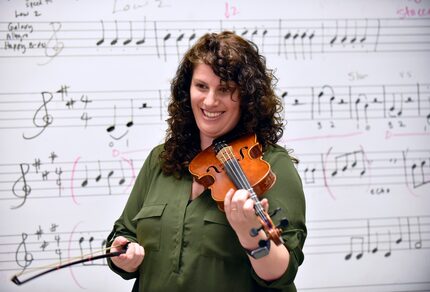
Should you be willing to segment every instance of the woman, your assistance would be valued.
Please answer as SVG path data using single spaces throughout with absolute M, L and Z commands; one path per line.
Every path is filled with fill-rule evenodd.
M 255 45 L 230 32 L 205 34 L 186 54 L 180 64 L 171 86 L 172 96 L 168 109 L 169 113 L 167 137 L 165 143 L 154 148 L 145 161 L 122 215 L 116 222 L 108 240 L 112 251 L 117 251 L 129 241 L 127 252 L 108 261 L 111 269 L 126 279 L 138 278 L 132 291 L 295 291 L 294 279 L 299 266 L 303 260 L 302 248 L 306 237 L 305 216 L 305 202 L 301 181 L 287 151 L 276 144 L 282 135 L 283 124 L 280 115 L 282 106 L 273 89 L 276 79 L 266 67 L 264 58 L 259 54 Z M 260 225 L 254 210 L 254 203 L 246 190 L 229 190 L 225 195 L 223 213 L 211 196 L 211 192 L 193 178 L 188 169 L 189 164 L 197 154 L 211 145 L 215 139 L 233 133 L 238 136 L 255 133 L 263 150 L 263 157 L 270 165 L 277 178 L 275 184 L 264 195 L 262 206 L 268 211 L 280 207 L 290 223 L 281 234 L 285 244 L 274 245 L 261 229 L 255 237 L 250 236 L 250 230 Z M 259 241 L 267 243 L 259 248 Z M 277 214 L 273 219 L 276 225 Z

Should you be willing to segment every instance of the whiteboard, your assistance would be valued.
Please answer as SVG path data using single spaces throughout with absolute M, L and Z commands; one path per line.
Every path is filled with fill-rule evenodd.
M 133 283 L 122 279 L 110 271 L 103 260 L 90 262 L 52 273 L 18 287 L 9 280 L 14 273 L 89 254 L 104 247 L 104 240 L 123 208 L 137 173 L 151 148 L 163 142 L 170 82 L 182 55 L 197 38 L 207 32 L 230 29 L 255 42 L 278 78 L 277 92 L 284 102 L 285 133 L 280 143 L 293 152 L 300 161 L 297 167 L 303 182 L 307 203 L 307 224 L 309 233 L 304 248 L 305 260 L 295 281 L 299 291 L 430 291 L 430 163 L 430 0 L 379 1 L 326 0 L 282 1 L 112 0 L 108 1 L 0 0 L 0 137 L 1 141 L 0 162 L 0 291 L 130 291 Z

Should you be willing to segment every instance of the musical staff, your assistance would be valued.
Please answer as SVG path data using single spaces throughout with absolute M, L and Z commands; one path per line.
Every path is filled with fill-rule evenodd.
M 399 252 L 427 250 L 430 249 L 430 216 L 424 215 L 422 216 L 410 216 L 371 218 L 346 219 L 346 218 L 330 220 L 316 220 L 308 222 L 309 230 L 309 244 L 307 247 L 307 255 L 312 256 L 330 255 L 331 254 L 343 258 L 346 262 L 365 261 L 372 257 L 377 257 L 388 258 Z
M 430 50 L 430 37 L 425 19 L 370 18 L 358 19 L 298 19 L 260 20 L 256 19 L 244 20 L 180 20 L 174 21 L 150 20 L 138 20 L 39 22 L 0 22 L 0 32 L 2 42 L 0 58 L 21 57 L 44 57 L 51 61 L 54 57 L 68 57 L 135 56 L 156 57 L 165 61 L 171 58 L 181 56 L 190 46 L 191 41 L 208 32 L 226 29 L 235 31 L 246 38 L 252 39 L 261 49 L 264 55 L 275 55 L 290 60 L 306 60 L 322 54 L 334 54 L 400 52 L 425 52 Z
M 0 248 L 0 272 L 10 272 L 15 271 L 20 272 L 34 269 L 38 270 L 42 267 L 55 265 L 73 258 L 84 258 L 90 255 L 95 255 L 106 247 L 106 238 L 110 230 L 78 230 L 68 231 L 62 230 L 60 225 L 54 223 L 49 226 L 39 226 L 31 230 L 17 234 L 0 234 L 1 243 Z M 80 267 L 87 266 L 107 266 L 106 259 L 98 261 L 91 261 L 81 264 Z
M 167 106 L 170 94 L 168 89 L 128 90 L 73 90 L 70 86 L 62 85 L 57 89 L 41 92 L 0 92 L 1 115 L 0 130 L 21 130 L 23 138 L 29 140 L 36 138 L 53 128 L 99 128 L 115 140 L 120 140 L 134 127 L 157 125 L 164 126 L 167 115 Z M 311 123 L 314 130 L 337 130 L 337 125 L 342 124 L 344 131 L 347 124 L 350 131 L 363 130 L 369 131 L 376 125 L 380 129 L 381 121 L 385 121 L 385 130 L 408 129 L 408 125 L 420 124 L 424 132 L 428 132 L 430 124 L 430 83 L 417 83 L 415 84 L 353 85 L 343 86 L 337 85 L 277 87 L 277 91 L 284 103 L 284 118 L 289 122 Z
M 347 152 L 337 152 L 331 149 L 323 153 L 300 153 L 300 162 L 297 168 L 302 178 L 305 189 L 323 188 L 334 197 L 346 195 L 344 189 L 353 186 L 357 189 L 363 188 L 358 196 L 387 194 L 399 188 L 408 188 L 413 195 L 427 196 L 430 185 L 430 149 L 413 149 L 385 151 L 362 149 L 358 148 Z M 0 164 L 0 201 L 12 201 L 11 209 L 18 209 L 31 199 L 40 199 L 71 198 L 100 197 L 114 195 L 128 195 L 137 173 L 150 149 L 140 150 L 140 156 L 134 156 L 132 161 L 122 156 L 103 160 L 83 159 L 79 157 L 74 161 L 62 161 L 58 159 L 54 162 L 45 161 L 37 159 L 18 164 Z
M 365 261 L 372 257 L 389 258 L 395 254 L 407 252 L 423 252 L 430 249 L 430 215 L 423 215 L 419 216 L 379 217 L 350 219 L 320 220 L 308 221 L 309 242 L 307 246 L 307 255 L 310 257 L 326 255 L 333 255 L 342 259 L 347 262 Z M 106 245 L 106 237 L 110 230 L 76 230 L 70 231 L 62 230 L 58 224 L 52 224 L 48 227 L 40 226 L 31 230 L 15 234 L 0 234 L 2 242 L 0 246 L 0 271 L 18 271 L 46 265 L 73 257 L 83 257 L 87 254 L 91 254 L 103 249 Z M 102 266 L 107 264 L 105 260 L 97 262 L 88 262 L 81 265 Z
M 138 154 L 136 150 L 132 161 L 125 155 L 113 155 L 113 159 L 95 160 L 90 159 L 86 160 L 79 157 L 73 161 L 62 161 L 58 159 L 54 162 L 51 162 L 37 158 L 32 162 L 16 164 L 0 164 L 0 201 L 13 201 L 9 208 L 13 210 L 18 209 L 25 205 L 29 199 L 42 199 L 71 198 L 76 204 L 80 198 L 91 197 L 99 197 L 115 195 L 127 196 L 131 190 L 140 167 L 150 149 L 141 149 Z
M 305 260 L 295 280 L 298 291 L 383 291 L 429 291 L 430 217 L 428 210 L 430 195 L 430 76 L 428 67 L 430 46 L 430 4 L 425 1 L 333 1 L 313 0 L 308 3 L 249 1 L 206 2 L 202 11 L 199 1 L 131 0 L 114 0 L 108 4 L 97 1 L 91 5 L 84 1 L 2 1 L 0 27 L 0 130 L 2 142 L 0 168 L 0 200 L 3 226 L 0 233 L 0 274 L 7 280 L 15 273 L 94 254 L 106 246 L 106 236 L 125 203 L 140 169 L 152 147 L 163 142 L 170 94 L 169 81 L 185 52 L 205 33 L 231 30 L 256 44 L 279 82 L 274 82 L 276 94 L 282 99 L 284 132 L 279 144 L 290 150 L 299 161 L 295 166 L 301 178 L 306 199 L 307 237 L 304 247 Z M 39 289 L 65 291 L 104 289 L 94 279 L 106 274 L 106 260 L 90 261 L 37 280 Z M 132 283 L 113 276 L 102 283 L 115 290 L 131 290 Z M 18 291 L 11 281 L 3 281 L 4 291 Z
M 300 162 L 297 167 L 306 189 L 323 188 L 335 197 L 345 195 L 344 189 L 353 186 L 358 190 L 362 186 L 361 196 L 365 194 L 378 195 L 389 193 L 395 187 L 401 186 L 408 187 L 413 194 L 427 195 L 430 187 L 430 149 L 424 150 L 413 149 L 401 150 L 368 150 L 357 147 L 356 150 L 352 150 L 348 152 L 337 152 L 330 149 L 324 153 L 304 153 L 300 155 Z
M 279 96 L 283 96 L 285 109 L 285 119 L 293 121 L 313 121 L 318 128 L 326 130 L 333 128 L 340 122 L 344 125 L 346 121 L 351 122 L 351 129 L 360 130 L 370 130 L 376 122 L 385 121 L 388 129 L 394 128 L 393 123 L 401 123 L 403 128 L 408 120 L 421 120 L 423 129 L 428 128 L 427 116 L 430 112 L 430 84 L 420 84 L 400 84 L 345 86 L 325 85 L 319 86 L 278 88 Z
M 38 93 L 0 93 L 1 114 L 0 123 L 0 129 L 24 129 L 21 136 L 28 141 L 35 138 L 52 128 L 73 128 L 80 127 L 84 129 L 91 127 L 99 127 L 113 139 L 118 140 L 124 137 L 133 126 L 150 126 L 155 124 L 160 125 L 164 123 L 167 100 L 169 95 L 168 91 L 151 90 L 93 91 L 71 91 L 69 87 L 64 85 L 55 90 Z

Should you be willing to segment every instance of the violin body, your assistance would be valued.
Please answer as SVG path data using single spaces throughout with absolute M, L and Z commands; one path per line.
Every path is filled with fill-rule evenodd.
M 258 142 L 255 134 L 245 136 L 241 137 L 229 143 L 232 152 L 243 170 L 250 184 L 258 196 L 262 195 L 273 186 L 276 180 L 276 176 L 271 170 L 270 165 L 262 159 L 262 153 L 261 146 Z M 220 210 L 223 210 L 223 202 L 226 194 L 231 188 L 237 190 L 235 183 L 228 175 L 224 168 L 223 161 L 223 157 L 218 155 L 214 145 L 212 145 L 196 155 L 189 165 L 189 170 L 197 182 L 201 184 L 206 188 L 211 189 L 212 197 L 217 203 Z
M 224 211 L 224 205 L 223 203 L 225 196 L 230 189 L 245 189 L 250 193 L 250 197 L 254 202 L 254 207 L 255 213 L 260 221 L 261 225 L 258 229 L 254 228 L 250 230 L 250 235 L 254 237 L 258 235 L 259 230 L 264 230 L 267 240 L 260 240 L 262 246 L 270 246 L 270 239 L 277 245 L 283 244 L 281 227 L 288 226 L 288 219 L 282 219 L 279 225 L 275 226 L 270 216 L 264 209 L 258 197 L 263 194 L 274 185 L 276 178 L 275 174 L 271 170 L 270 165 L 262 159 L 262 149 L 255 134 L 251 134 L 228 142 L 222 139 L 216 139 L 212 145 L 201 152 L 192 160 L 189 166 L 189 171 L 194 177 L 196 181 L 212 191 L 212 197 L 217 203 L 219 209 Z

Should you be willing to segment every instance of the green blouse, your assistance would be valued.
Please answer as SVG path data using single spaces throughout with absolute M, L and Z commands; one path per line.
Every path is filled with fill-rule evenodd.
M 210 190 L 205 191 L 193 201 L 189 201 L 192 184 L 192 175 L 187 175 L 178 180 L 172 176 L 165 176 L 160 169 L 159 155 L 163 149 L 163 144 L 153 149 L 147 158 L 138 176 L 130 196 L 121 216 L 115 223 L 113 230 L 107 239 L 109 247 L 115 237 L 121 235 L 143 246 L 145 250 L 145 257 L 137 272 L 128 273 L 118 268 L 109 259 L 109 267 L 125 279 L 138 278 L 133 291 L 236 291 L 296 291 L 294 280 L 299 265 L 303 262 L 304 256 L 302 250 L 306 236 L 305 217 L 305 201 L 301 180 L 286 150 L 278 145 L 269 147 L 263 157 L 270 165 L 277 177 L 275 185 L 264 195 L 268 199 L 271 210 L 281 206 L 282 211 L 272 218 L 275 224 L 283 217 L 288 217 L 289 225 L 284 231 L 282 236 L 290 253 L 290 262 L 286 272 L 282 277 L 272 282 L 267 282 L 259 278 L 253 270 L 248 258 L 235 233 L 229 224 L 224 213 L 219 210 L 216 203 L 211 197 Z

